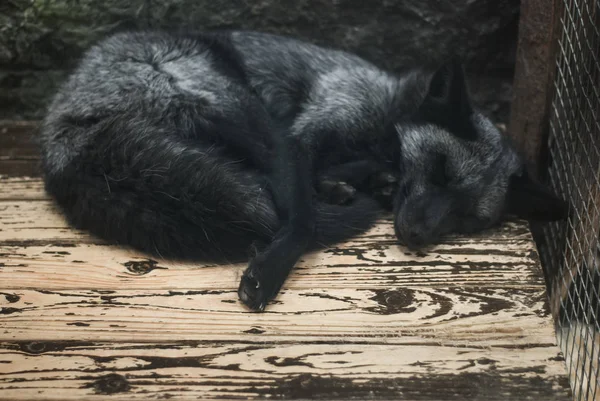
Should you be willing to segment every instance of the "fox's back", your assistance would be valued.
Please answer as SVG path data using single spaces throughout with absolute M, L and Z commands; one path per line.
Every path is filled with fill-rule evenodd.
M 239 91 L 236 74 L 219 68 L 215 64 L 217 60 L 209 41 L 190 36 L 180 36 L 157 32 L 138 32 L 113 35 L 90 48 L 84 55 L 79 64 L 57 93 L 49 108 L 42 132 L 41 143 L 51 168 L 58 169 L 85 148 L 108 133 L 127 135 L 100 128 L 114 119 L 139 119 L 141 124 L 145 120 L 160 119 L 165 126 L 180 124 L 180 116 L 187 111 L 193 119 L 202 116 L 197 112 L 202 106 L 208 114 L 214 114 L 238 104 L 244 100 Z M 74 127 L 85 127 L 86 129 L 70 129 Z M 179 131 L 185 135 L 185 130 Z
M 396 79 L 365 60 L 355 55 L 341 50 L 324 47 L 292 38 L 257 32 L 236 31 L 231 33 L 232 42 L 244 61 L 244 67 L 248 81 L 274 117 L 285 118 L 293 118 L 300 108 L 325 102 L 333 106 L 341 100 L 345 109 L 355 108 L 363 100 L 361 107 L 385 107 L 396 89 Z M 376 96 L 372 102 L 368 97 Z M 330 96 L 335 93 L 340 97 Z
M 98 147 L 98 141 L 122 143 L 130 139 L 131 132 L 144 133 L 144 125 L 173 132 L 184 138 L 204 134 L 200 128 L 208 121 L 235 122 L 238 126 L 253 130 L 266 122 L 256 120 L 253 108 L 265 108 L 275 124 L 288 128 L 292 124 L 300 125 L 327 115 L 334 115 L 348 124 L 350 138 L 355 131 L 372 130 L 386 118 L 398 92 L 398 80 L 359 57 L 339 50 L 329 49 L 294 39 L 264 33 L 233 31 L 181 35 L 164 32 L 133 32 L 113 35 L 89 49 L 78 66 L 56 95 L 48 111 L 42 132 L 41 141 L 46 172 L 59 171 L 78 156 L 82 156 L 86 147 Z M 106 126 L 118 120 L 140 125 L 140 130 L 116 130 Z

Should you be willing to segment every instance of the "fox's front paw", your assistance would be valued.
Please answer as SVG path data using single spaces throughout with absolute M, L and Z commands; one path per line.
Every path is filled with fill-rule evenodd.
M 398 188 L 398 177 L 390 172 L 384 171 L 379 171 L 371 176 L 368 183 L 369 191 L 375 199 L 381 203 L 386 208 L 391 210 L 393 207 L 393 199 Z
M 318 182 L 318 194 L 320 199 L 329 204 L 340 205 L 346 204 L 352 201 L 356 193 L 356 189 L 352 186 L 342 181 L 337 181 L 326 179 L 324 179 Z
M 370 176 L 368 180 L 368 185 L 371 190 L 384 192 L 391 187 L 397 186 L 398 181 L 398 177 L 394 174 L 390 172 L 386 171 L 378 171 Z
M 251 265 L 242 276 L 238 290 L 238 294 L 240 301 L 250 309 L 254 311 L 260 312 L 264 310 L 269 301 L 273 299 L 277 295 L 278 289 L 275 285 L 274 280 L 270 279 L 267 277 L 260 277 L 260 275 L 256 273 L 257 270 Z
M 267 302 L 264 291 L 261 287 L 260 281 L 253 277 L 243 274 L 238 290 L 238 294 L 240 301 L 250 309 L 254 311 L 263 311 Z

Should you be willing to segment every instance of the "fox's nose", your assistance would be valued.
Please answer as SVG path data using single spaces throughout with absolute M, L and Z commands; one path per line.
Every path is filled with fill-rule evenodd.
M 407 234 L 408 239 L 412 241 L 417 241 L 421 238 L 423 237 L 422 233 L 419 231 L 415 229 L 410 229 Z
M 395 227 L 395 231 L 397 238 L 407 246 L 412 249 L 422 247 L 425 243 L 426 235 L 424 231 L 415 226 L 405 228 L 396 222 Z
M 422 247 L 425 243 L 425 236 L 423 232 L 417 229 L 409 229 L 404 238 L 407 246 L 412 249 L 418 248 Z

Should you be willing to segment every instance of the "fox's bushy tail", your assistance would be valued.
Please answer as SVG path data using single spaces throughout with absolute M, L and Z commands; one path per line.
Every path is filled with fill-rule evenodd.
M 59 166 L 51 156 L 60 151 L 58 142 L 48 143 L 42 146 L 44 177 L 47 191 L 56 201 L 72 225 L 111 242 L 130 246 L 158 257 L 225 261 L 234 262 L 248 259 L 250 246 L 255 242 L 268 243 L 281 224 L 265 178 L 214 147 L 201 148 L 157 137 L 117 144 L 113 143 L 108 149 L 100 145 L 89 148 Z M 365 196 L 358 196 L 351 204 L 344 206 L 317 203 L 314 246 L 329 245 L 363 232 L 372 225 L 380 209 L 378 203 Z

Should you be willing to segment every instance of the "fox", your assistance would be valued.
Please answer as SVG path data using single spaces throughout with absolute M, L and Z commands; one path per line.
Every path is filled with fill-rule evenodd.
M 551 221 L 565 218 L 569 205 L 530 175 L 525 162 L 512 143 L 471 100 L 463 64 L 456 56 L 438 65 L 412 68 L 402 73 L 391 73 L 350 52 L 272 33 L 232 30 L 194 32 L 130 31 L 111 34 L 89 47 L 51 100 L 39 131 L 44 186 L 71 225 L 114 243 L 163 258 L 249 262 L 240 279 L 237 297 L 250 311 L 261 311 L 275 298 L 298 260 L 309 250 L 341 242 L 366 231 L 385 213 L 392 214 L 398 243 L 416 250 L 437 243 L 449 234 L 466 235 L 492 227 L 510 215 L 532 220 Z

